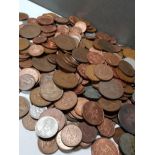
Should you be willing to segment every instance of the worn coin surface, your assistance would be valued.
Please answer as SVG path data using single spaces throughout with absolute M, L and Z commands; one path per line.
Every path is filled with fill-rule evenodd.
M 28 50 L 28 53 L 32 56 L 39 56 L 43 54 L 44 52 L 44 47 L 40 45 L 36 45 L 34 44 L 30 46 Z
M 19 38 L 19 50 L 24 50 L 28 48 L 30 44 L 29 40 L 25 38 Z
M 27 14 L 23 12 L 19 12 L 19 21 L 27 20 L 29 18 L 28 14 Z
M 43 116 L 45 117 L 41 117 L 37 122 L 35 127 L 35 131 L 38 136 L 42 138 L 50 138 L 52 137 L 57 133 L 58 129 L 58 124 L 57 120 L 53 117 L 49 116 Z
M 126 133 L 125 132 L 122 128 L 118 127 L 119 128 L 115 128 L 115 134 L 113 136 L 114 141 L 118 144 L 119 144 L 119 140 L 122 134 Z
M 79 21 L 75 23 L 75 27 L 79 27 L 82 31 L 83 32 L 85 32 L 87 28 L 87 27 L 86 23 L 82 21 Z

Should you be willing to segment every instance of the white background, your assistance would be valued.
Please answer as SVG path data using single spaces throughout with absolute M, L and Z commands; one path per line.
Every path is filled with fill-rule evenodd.
M 143 0 L 136 0 L 136 155 L 155 155 L 155 147 L 154 143 L 155 135 L 155 68 L 155 7 L 154 0 L 141 1 Z M 19 97 L 18 86 L 18 71 L 19 73 L 18 64 L 18 25 L 19 1 L 15 0 L 9 1 L 1 1 L 0 10 L 0 72 L 1 70 L 0 79 L 0 109 L 1 107 L 0 116 L 0 155 L 19 155 L 19 131 L 18 108 L 18 101 Z M 28 153 L 27 155 L 32 155 Z

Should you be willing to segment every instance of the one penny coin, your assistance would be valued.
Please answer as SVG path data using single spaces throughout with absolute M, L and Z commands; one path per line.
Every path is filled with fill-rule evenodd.
M 87 79 L 87 77 L 85 73 L 86 69 L 88 65 L 89 64 L 84 64 L 80 63 L 82 64 L 78 65 L 77 69 L 79 73 L 83 78 Z
M 86 23 L 82 21 L 79 21 L 75 23 L 75 27 L 79 27 L 82 31 L 83 32 L 85 32 L 87 28 L 87 27 Z
M 112 79 L 113 75 L 113 71 L 110 66 L 109 66 L 105 64 L 99 64 L 95 66 L 94 71 L 95 75 L 100 79 L 106 81 Z
M 115 126 L 112 120 L 108 119 L 109 118 L 104 118 L 103 122 L 98 126 L 97 127 L 101 136 L 108 137 L 112 137 L 114 135 L 115 131 Z
M 120 98 L 123 94 L 124 93 L 124 89 L 121 82 L 120 81 L 116 79 L 113 79 L 109 81 L 105 81 L 99 82 L 99 90 L 101 94 L 107 98 L 112 99 L 116 99 Z
M 66 18 L 57 16 L 57 17 L 54 18 L 55 21 L 60 24 L 67 24 L 69 20 Z
M 43 54 L 44 52 L 44 47 L 40 45 L 36 45 L 34 44 L 30 46 L 28 50 L 28 53 L 32 56 L 39 56 Z
M 55 32 L 57 30 L 56 26 L 52 25 L 46 25 L 48 26 L 44 25 L 46 26 L 41 26 L 41 31 L 46 32 L 44 33 L 48 33 Z
M 19 38 L 19 50 L 24 50 L 28 48 L 30 44 L 29 40 L 25 38 Z
M 98 106 L 96 102 L 90 101 L 86 103 L 83 108 L 83 116 L 86 121 L 92 125 L 98 125 L 102 123 L 104 117 L 104 113 L 100 107 Z
M 28 14 L 27 14 L 23 12 L 19 12 L 19 21 L 23 21 L 28 19 L 29 18 Z
M 54 18 L 51 16 L 41 16 L 37 17 L 37 20 L 39 24 L 44 25 L 49 25 L 53 23 L 54 22 Z
M 82 142 L 88 143 L 92 143 L 96 138 L 97 134 L 97 130 L 96 127 L 90 125 L 84 122 L 80 122 L 82 123 L 78 123 L 80 124 L 78 125 L 82 132 Z
M 38 36 L 33 39 L 33 43 L 38 44 L 45 43 L 43 42 L 47 41 L 47 37 L 43 36 Z
M 119 151 L 116 145 L 115 144 L 115 143 L 108 139 L 104 138 L 100 138 L 98 139 L 97 139 L 93 145 L 91 147 L 91 151 L 92 155 L 119 155 Z
M 78 127 L 75 125 L 71 124 L 66 126 L 62 129 L 61 136 L 61 138 L 63 143 L 68 146 L 76 146 L 81 142 L 82 138 L 82 133 L 79 127 Z
M 24 61 L 19 62 L 19 66 L 22 68 L 27 68 L 32 67 L 32 59 L 30 58 Z
M 64 93 L 61 99 L 60 99 L 56 102 L 55 103 L 55 107 L 61 110 L 68 110 L 73 108 L 76 104 L 78 99 L 76 94 L 72 91 L 66 91 L 68 92 L 64 92 Z
M 119 144 L 119 140 L 122 134 L 126 133 L 125 132 L 122 128 L 118 127 L 119 128 L 115 128 L 115 134 L 113 136 L 114 141 L 118 144 Z
M 56 142 L 56 139 L 55 138 L 45 139 L 38 138 L 38 147 L 41 152 L 45 154 L 51 154 L 57 151 L 58 150 L 58 146 Z
M 118 66 L 121 59 L 115 54 L 111 53 L 107 53 L 109 52 L 105 53 L 104 52 L 104 56 L 107 63 L 112 66 Z
M 29 103 L 27 99 L 21 96 L 19 96 L 19 118 L 23 117 L 24 116 L 29 112 L 29 107 L 30 109 L 29 104 Z

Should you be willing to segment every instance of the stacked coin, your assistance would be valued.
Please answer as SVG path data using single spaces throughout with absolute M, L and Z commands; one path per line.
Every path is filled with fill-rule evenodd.
M 25 22 L 19 28 L 19 87 L 20 91 L 30 91 L 29 98 L 30 102 L 20 95 L 19 102 L 19 116 L 22 120 L 23 126 L 28 130 L 35 131 L 38 138 L 38 146 L 40 151 L 45 154 L 50 154 L 55 152 L 59 149 L 66 152 L 73 150 L 77 150 L 91 146 L 91 155 L 117 155 L 121 154 L 128 155 L 134 155 L 135 120 L 135 67 L 134 65 L 135 53 L 134 49 L 120 45 L 115 38 L 104 32 L 99 32 L 88 20 L 74 16 L 65 17 L 61 17 L 53 13 L 47 13 L 35 18 L 31 18 L 25 13 L 19 13 L 19 20 Z

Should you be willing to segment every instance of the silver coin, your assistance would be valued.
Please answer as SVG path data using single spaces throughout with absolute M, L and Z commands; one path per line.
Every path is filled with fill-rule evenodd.
M 31 105 L 30 108 L 30 116 L 35 119 L 39 119 L 40 116 L 42 112 L 43 112 L 48 109 L 46 108 L 48 107 L 38 107 L 34 105 Z
M 135 69 L 135 60 L 131 58 L 127 57 L 127 58 L 122 59 L 127 62 Z
M 40 118 L 36 124 L 35 129 L 36 134 L 40 137 L 43 138 L 50 138 L 52 137 L 57 133 L 58 129 L 58 123 L 55 118 L 49 116 L 45 116 L 41 118 Z

